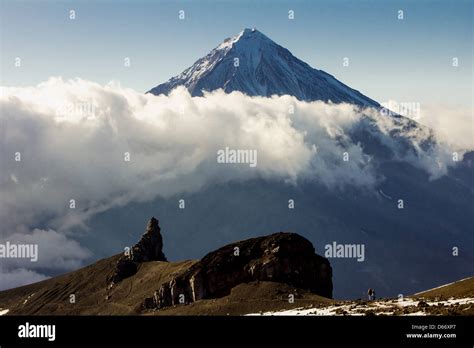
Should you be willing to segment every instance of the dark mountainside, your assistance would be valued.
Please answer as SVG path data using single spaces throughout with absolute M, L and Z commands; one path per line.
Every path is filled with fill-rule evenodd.
M 160 308 L 179 304 L 179 297 L 181 293 L 188 302 L 194 302 L 202 299 L 217 298 L 229 295 L 234 287 L 240 284 L 256 281 L 267 281 L 287 284 L 332 299 L 332 270 L 328 260 L 314 253 L 314 248 L 310 242 L 297 234 L 280 232 L 272 235 L 245 240 L 228 245 L 208 254 L 183 273 L 175 277 L 168 283 L 163 284 L 154 296 L 153 307 Z
M 309 241 L 295 233 L 280 233 L 245 240 L 225 246 L 206 255 L 201 261 L 167 262 L 164 257 L 161 230 L 156 219 L 152 218 L 140 240 L 128 252 L 105 259 L 79 270 L 34 284 L 0 292 L 0 308 L 9 308 L 8 315 L 57 315 L 98 314 L 102 315 L 147 313 L 152 314 L 238 314 L 252 313 L 264 310 L 278 310 L 296 307 L 295 303 L 288 301 L 290 295 L 297 299 L 296 303 L 328 303 L 332 294 L 332 270 L 328 260 L 314 253 L 314 248 Z M 72 294 L 75 298 L 75 303 L 69 302 Z M 191 307 L 177 307 L 193 303 Z
M 402 301 L 384 298 L 368 302 L 364 300 L 340 301 L 332 300 L 332 268 L 327 259 L 315 254 L 311 243 L 296 233 L 283 232 L 236 242 L 209 253 L 200 260 L 175 262 L 162 261 L 163 255 L 161 230 L 156 219 L 152 218 L 141 240 L 132 247 L 133 253 L 115 255 L 73 272 L 33 284 L 0 292 L 0 315 L 229 315 L 261 314 L 289 310 L 288 315 L 295 315 L 300 311 L 309 311 L 316 315 L 404 315 L 422 313 L 430 315 L 473 315 L 474 278 L 466 279 L 412 296 Z M 125 274 L 121 271 L 126 259 L 134 265 L 134 272 Z

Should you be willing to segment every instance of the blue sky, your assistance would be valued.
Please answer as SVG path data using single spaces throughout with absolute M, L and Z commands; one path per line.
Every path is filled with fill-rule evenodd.
M 472 27 L 473 6 L 470 0 L 446 1 L 232 1 L 99 1 L 1 1 L 1 85 L 12 86 L 33 85 L 45 80 L 50 76 L 79 77 L 102 83 L 117 79 L 123 86 L 145 91 L 179 73 L 228 37 L 236 34 L 245 27 L 255 27 L 313 67 L 324 70 L 350 86 L 381 102 L 391 99 L 404 102 L 439 103 L 472 107 L 473 32 Z M 17 69 L 14 65 L 15 57 L 21 57 L 22 66 Z M 459 68 L 452 67 L 452 57 L 459 57 Z M 125 56 L 131 58 L 131 66 L 127 68 L 123 66 Z M 295 10 L 295 20 L 288 20 L 288 10 Z M 76 20 L 70 20 L 68 14 L 71 9 L 76 11 Z M 186 18 L 181 21 L 178 17 L 178 10 L 184 10 Z M 404 20 L 397 19 L 397 10 L 404 10 Z M 343 57 L 349 57 L 349 67 L 342 67 Z

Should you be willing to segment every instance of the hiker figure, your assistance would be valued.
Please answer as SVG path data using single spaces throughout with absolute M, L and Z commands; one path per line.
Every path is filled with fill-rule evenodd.
M 371 301 L 373 300 L 374 292 L 372 288 L 369 288 L 367 293 L 368 295 L 368 300 Z
M 376 297 L 376 294 L 374 289 L 372 289 L 372 301 L 375 301 Z

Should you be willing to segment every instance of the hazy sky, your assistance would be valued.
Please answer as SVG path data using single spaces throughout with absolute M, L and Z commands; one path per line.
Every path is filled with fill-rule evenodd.
M 473 6 L 470 0 L 444 1 L 170 1 L 1 1 L 1 86 L 21 86 L 37 84 L 51 76 L 78 77 L 102 83 L 117 79 L 123 86 L 145 91 L 179 73 L 216 46 L 227 37 L 235 35 L 245 27 L 255 27 L 313 67 L 324 70 L 345 83 L 380 102 L 391 99 L 402 102 L 439 103 L 472 107 L 473 32 L 472 27 Z M 288 20 L 288 10 L 295 10 L 295 20 Z M 69 19 L 69 10 L 76 10 L 76 20 Z M 131 58 L 131 67 L 124 67 L 125 56 Z M 349 57 L 349 67 L 342 67 L 343 57 Z M 178 19 L 179 10 L 185 10 L 185 20 Z M 452 67 L 453 56 L 458 58 L 459 67 Z M 404 11 L 404 20 L 397 19 L 399 9 Z M 14 66 L 16 56 L 21 58 L 21 67 Z

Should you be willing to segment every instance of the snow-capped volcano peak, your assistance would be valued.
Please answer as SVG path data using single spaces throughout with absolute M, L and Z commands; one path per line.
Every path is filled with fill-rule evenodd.
M 208 54 L 196 62 L 180 74 L 150 90 L 149 93 L 156 94 L 167 94 L 176 87 L 181 85 L 186 87 L 193 96 L 200 96 L 205 91 L 210 91 L 222 88 L 226 92 L 239 91 L 252 96 L 291 95 L 301 100 L 316 100 L 331 101 L 335 103 L 345 102 L 368 106 L 379 106 L 378 103 L 345 85 L 323 71 L 315 69 L 292 55 L 291 52 L 276 43 L 255 28 L 246 28 L 234 37 L 226 39 Z
M 267 40 L 271 41 L 271 40 L 254 28 L 250 29 L 248 28 L 243 29 L 238 35 L 234 36 L 235 37 L 225 39 L 216 49 L 223 49 L 232 48 L 234 44 L 235 44 L 241 40 Z

